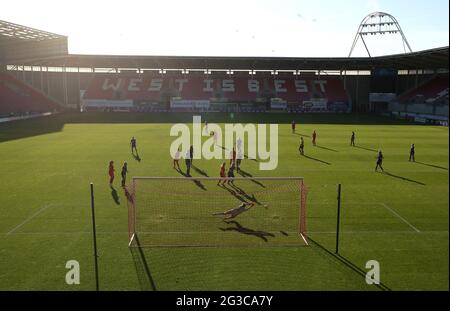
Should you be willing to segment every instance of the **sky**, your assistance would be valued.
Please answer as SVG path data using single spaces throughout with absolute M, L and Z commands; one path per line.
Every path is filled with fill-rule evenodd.
M 214 56 L 263 56 L 286 57 L 344 57 L 348 55 L 359 25 L 365 16 L 376 11 L 388 12 L 397 19 L 413 51 L 417 51 L 449 45 L 449 4 L 447 0 L 281 0 L 120 0 L 14 0 L 1 3 L 0 20 L 11 22 L 68 36 L 70 54 Z M 404 53 L 402 38 L 398 35 L 387 35 L 365 36 L 366 43 L 372 56 Z M 367 56 L 363 43 L 359 40 L 351 56 Z

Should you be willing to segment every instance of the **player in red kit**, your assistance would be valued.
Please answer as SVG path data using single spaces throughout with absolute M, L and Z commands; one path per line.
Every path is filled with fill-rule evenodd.
M 314 129 L 312 136 L 312 142 L 315 147 L 316 145 L 316 141 L 317 135 L 315 130 Z
M 225 184 L 226 181 L 225 166 L 226 165 L 224 161 L 220 167 L 220 175 L 221 179 L 218 181 L 217 185 L 220 185 L 222 182 L 222 185 Z
M 110 180 L 109 182 L 111 186 L 114 180 L 114 173 L 115 171 L 114 166 L 114 162 L 111 160 L 109 163 L 109 167 L 108 171 L 109 171 Z
M 295 133 L 296 125 L 295 121 L 293 120 L 291 123 L 292 133 Z
M 236 151 L 234 147 L 233 147 L 232 151 L 230 153 L 230 164 L 231 166 L 234 162 L 235 164 L 236 156 Z

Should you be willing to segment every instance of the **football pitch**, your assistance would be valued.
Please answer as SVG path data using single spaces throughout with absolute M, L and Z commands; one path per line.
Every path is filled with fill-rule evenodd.
M 232 120 L 225 114 L 203 114 L 202 119 L 222 124 L 226 122 L 279 123 L 279 146 L 278 167 L 272 171 L 259 171 L 257 161 L 243 159 L 242 170 L 251 177 L 303 177 L 308 188 L 307 207 L 308 247 L 294 236 L 299 204 L 276 206 L 281 194 L 275 191 L 268 206 L 257 206 L 236 218 L 234 223 L 228 224 L 216 218 L 205 225 L 205 216 L 227 208 L 216 202 L 228 202 L 230 194 L 214 184 L 203 184 L 203 189 L 191 181 L 185 183 L 194 190 L 178 199 L 182 203 L 172 206 L 176 221 L 164 215 L 170 212 L 162 210 L 150 215 L 148 226 L 158 233 L 146 238 L 159 247 L 129 248 L 127 199 L 120 185 L 120 168 L 123 161 L 128 161 L 129 179 L 133 176 L 181 176 L 173 167 L 168 148 L 175 138 L 169 136 L 170 127 L 177 122 L 192 123 L 192 114 L 68 114 L 0 125 L 0 290 L 95 290 L 89 183 L 94 182 L 100 289 L 108 290 L 449 290 L 449 162 L 448 127 L 413 125 L 379 117 L 342 115 L 237 114 Z M 193 177 L 218 176 L 221 160 L 195 160 L 191 173 Z M 365 283 L 366 264 L 371 259 L 380 263 L 380 286 Z M 80 285 L 67 285 L 65 279 L 69 259 L 80 262 Z M 337 204 L 337 184 L 342 184 L 340 236 L 340 253 L 335 255 Z M 175 186 L 164 184 L 152 199 L 152 192 L 142 192 L 146 200 L 173 198 Z M 374 172 L 377 149 L 383 150 L 385 173 Z M 108 163 L 111 159 L 115 161 L 116 177 L 113 189 L 108 184 Z M 129 142 L 133 135 L 138 139 L 139 160 L 131 154 Z M 410 143 L 416 145 L 416 162 L 408 162 Z M 259 184 L 236 181 L 239 187 L 258 190 Z M 301 135 L 305 141 L 305 156 L 299 156 L 298 147 Z M 350 147 L 351 131 L 356 131 L 356 147 Z M 317 146 L 311 146 L 312 131 L 317 130 Z M 293 117 L 297 122 L 297 132 L 292 134 L 290 124 Z M 213 243 L 216 247 L 192 247 L 192 243 L 209 246 Z M 245 248 L 239 243 L 245 239 Z M 196 204 L 201 196 L 202 205 Z

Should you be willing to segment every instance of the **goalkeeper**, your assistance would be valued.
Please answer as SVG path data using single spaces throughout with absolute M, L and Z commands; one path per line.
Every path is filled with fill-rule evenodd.
M 214 216 L 225 216 L 224 219 L 232 219 L 236 217 L 240 214 L 244 212 L 249 210 L 250 208 L 254 206 L 254 203 L 241 202 L 243 203 L 241 204 L 237 207 L 224 212 L 217 213 L 211 214 Z

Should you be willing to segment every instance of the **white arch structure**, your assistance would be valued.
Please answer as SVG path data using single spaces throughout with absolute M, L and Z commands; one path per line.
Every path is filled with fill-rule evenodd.
M 348 57 L 351 57 L 353 51 L 360 37 L 368 54 L 370 58 L 371 56 L 370 52 L 364 39 L 364 36 L 368 35 L 387 34 L 395 34 L 399 33 L 401 37 L 405 54 L 406 52 L 405 44 L 409 51 L 409 52 L 413 52 L 398 22 L 395 17 L 387 13 L 381 12 L 375 12 L 366 16 L 362 21 L 359 26 L 349 53 Z

